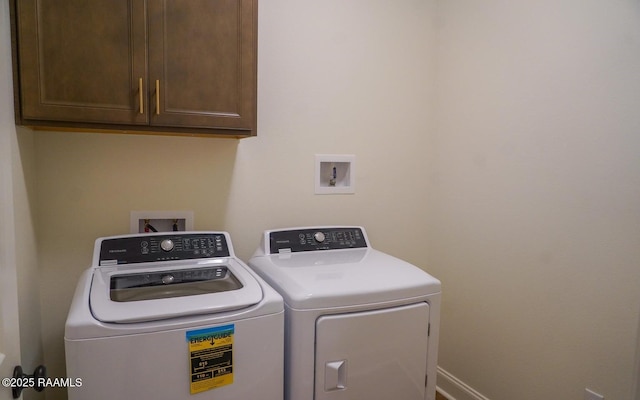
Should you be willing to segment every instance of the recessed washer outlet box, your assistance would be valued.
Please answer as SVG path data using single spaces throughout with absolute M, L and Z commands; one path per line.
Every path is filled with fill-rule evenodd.
M 315 155 L 315 194 L 355 194 L 355 155 L 333 155 L 323 154 L 321 155 Z
M 190 231 L 194 229 L 194 215 L 193 211 L 130 211 L 130 233 L 144 233 L 153 232 L 153 229 L 158 232 L 169 232 L 174 231 L 174 224 L 177 228 L 177 231 Z

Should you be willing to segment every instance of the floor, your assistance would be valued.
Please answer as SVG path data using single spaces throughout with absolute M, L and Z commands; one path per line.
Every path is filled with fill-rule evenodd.
M 436 400 L 447 400 L 447 398 L 440 394 L 441 393 L 436 392 Z

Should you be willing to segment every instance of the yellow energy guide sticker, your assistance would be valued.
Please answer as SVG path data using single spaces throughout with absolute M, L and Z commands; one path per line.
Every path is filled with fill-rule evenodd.
M 190 373 L 190 393 L 194 394 L 233 383 L 233 348 L 234 324 L 223 326 L 190 331 L 186 331 L 186 338 L 188 345 L 191 370 Z

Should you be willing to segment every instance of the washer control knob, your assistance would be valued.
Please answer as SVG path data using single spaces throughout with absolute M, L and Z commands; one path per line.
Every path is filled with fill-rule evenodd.
M 325 238 L 325 234 L 324 233 L 319 231 L 314 234 L 314 238 L 317 242 L 321 243 L 324 242 Z
M 169 274 L 162 276 L 161 280 L 163 284 L 169 284 L 173 282 L 175 278 L 174 277 L 173 275 Z
M 168 252 L 174 249 L 174 242 L 170 239 L 165 239 L 161 241 L 160 246 L 165 252 Z

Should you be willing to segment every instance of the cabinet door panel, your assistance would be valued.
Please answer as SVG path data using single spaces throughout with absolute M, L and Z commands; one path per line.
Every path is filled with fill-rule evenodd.
M 139 78 L 143 78 L 143 97 L 146 92 L 146 28 L 144 18 L 144 0 L 27 0 L 17 1 L 19 40 L 20 75 L 22 119 L 112 123 L 148 124 L 148 113 L 140 114 Z M 145 108 L 149 100 L 145 97 L 143 101 Z
M 255 0 L 149 0 L 149 62 L 150 80 L 154 86 L 158 81 L 159 96 L 153 88 L 151 125 L 182 126 L 255 130 L 255 107 L 256 85 Z

